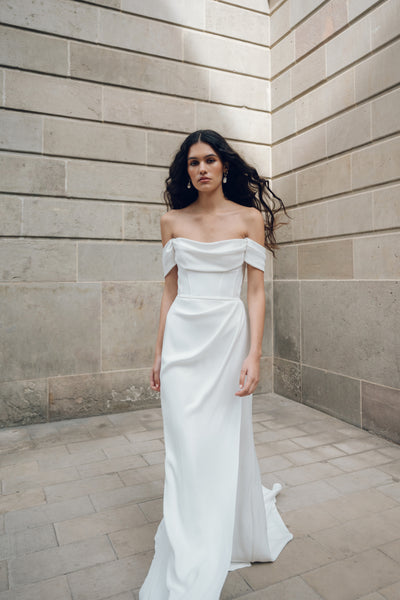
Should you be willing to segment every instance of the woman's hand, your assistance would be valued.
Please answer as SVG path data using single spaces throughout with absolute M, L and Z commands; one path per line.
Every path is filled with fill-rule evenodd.
M 240 396 L 246 396 L 252 394 L 256 388 L 259 382 L 260 376 L 260 357 L 255 355 L 249 354 L 244 360 L 240 374 L 239 385 L 240 391 L 236 392 L 235 395 Z
M 161 357 L 162 356 L 158 355 L 154 358 L 154 360 L 150 377 L 150 386 L 152 390 L 156 391 L 160 391 L 160 375 L 161 361 Z

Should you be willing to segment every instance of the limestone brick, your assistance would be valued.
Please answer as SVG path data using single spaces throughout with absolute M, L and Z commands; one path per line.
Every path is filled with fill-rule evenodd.
M 165 205 L 158 206 L 139 204 L 126 204 L 124 207 L 124 233 L 125 239 L 136 240 L 160 240 L 160 216 L 168 210 Z
M 346 2 L 343 0 L 331 0 L 298 26 L 295 33 L 296 55 L 296 60 L 330 37 L 347 24 L 347 13 Z
M 313 51 L 294 65 L 291 70 L 291 93 L 293 98 L 294 98 L 303 92 L 324 80 L 326 76 L 326 52 L 324 46 Z
M 50 76 L 14 70 L 16 71 L 6 71 L 5 85 L 6 97 L 6 107 L 37 112 L 62 115 L 66 117 L 71 116 L 94 120 L 101 119 L 101 86 Z
M 327 75 L 329 76 L 346 67 L 369 53 L 371 49 L 370 34 L 370 27 L 371 21 L 369 15 L 354 24 L 326 44 L 327 68 Z
M 303 0 L 300 2 L 297 0 L 289 0 L 290 4 L 290 20 L 291 26 L 295 25 L 306 18 L 310 13 L 318 8 L 322 4 L 324 0 Z
M 18 193 L 49 194 L 63 194 L 65 189 L 65 163 L 63 160 L 53 159 L 37 156 L 9 153 L 4 153 L 0 155 L 0 191 Z
M 316 243 L 300 245 L 298 250 L 299 264 L 299 279 L 348 279 L 353 277 L 353 240 L 340 240 L 342 241 Z
M 3 426 L 11 426 L 22 425 L 47 421 L 47 383 L 45 379 L 38 379 L 27 381 L 15 381 L 5 382 L 0 384 L 0 421 Z
M 82 198 L 87 198 L 149 202 L 160 202 L 165 179 L 168 174 L 165 170 L 134 165 L 128 165 L 96 161 L 69 160 L 67 166 L 67 195 Z
M 359 279 L 400 279 L 400 234 L 387 234 L 382 236 L 372 236 L 357 238 L 354 241 L 354 265 L 355 277 Z
M 210 86 L 210 100 L 213 102 L 234 105 L 244 107 L 266 111 L 270 110 L 270 104 L 269 91 L 270 87 L 268 82 L 264 79 L 249 77 L 234 73 L 230 73 L 219 70 L 209 70 Z
M 274 356 L 274 392 L 288 398 L 301 402 L 302 395 L 301 388 L 301 368 L 299 362 L 285 360 Z
M 274 269 L 274 279 L 298 279 L 298 245 L 292 245 L 279 248 L 277 252 L 277 257 L 274 261 L 273 265 Z
M 271 109 L 274 110 L 278 108 L 282 105 L 290 101 L 291 97 L 291 75 L 292 71 L 289 70 L 283 73 L 282 73 L 271 82 Z
M 74 242 L 66 241 L 61 242 L 36 240 L 13 239 L 0 241 L 0 281 L 6 282 L 41 281 L 76 281 L 76 246 Z
M 43 131 L 45 153 L 65 156 L 124 162 L 145 163 L 146 159 L 146 135 L 144 131 L 128 127 L 76 121 L 71 119 L 51 118 L 45 117 Z
M 297 199 L 298 203 L 304 202 L 317 199 L 321 199 L 328 196 L 351 190 L 351 156 L 345 155 L 335 159 L 331 159 L 326 162 L 320 164 L 297 172 Z
M 42 118 L 38 116 L 26 114 L 22 112 L 7 110 L 0 110 L 0 148 L 8 150 L 16 150 L 30 152 L 42 152 Z
M 289 103 L 284 107 L 278 110 L 273 113 L 272 123 L 272 142 L 274 143 L 279 140 L 286 137 L 291 136 L 295 130 L 295 108 L 293 103 Z
M 207 33 L 200 32 L 192 30 L 184 30 L 184 60 L 195 64 L 218 68 L 248 75 L 263 77 L 269 77 L 269 50 L 264 47 L 236 40 L 225 38 Z
M 400 160 L 400 137 L 395 138 L 371 145 L 352 154 L 352 179 L 353 189 L 397 179 L 398 177 L 398 167 Z
M 221 35 L 243 40 L 266 46 L 269 45 L 269 29 L 268 25 L 269 21 L 268 17 L 251 11 L 242 9 L 236 6 L 226 5 L 210 0 L 206 0 L 206 30 Z
M 300 361 L 300 325 L 299 282 L 291 281 L 275 281 L 274 286 L 274 356 L 293 361 Z
M 383 49 L 365 60 L 355 67 L 355 101 L 359 102 L 389 88 L 398 83 L 398 71 L 397 67 L 400 54 L 400 40 Z
M 173 97 L 108 86 L 103 90 L 104 120 L 111 122 L 167 130 L 192 132 L 195 127 L 195 102 Z
M 364 144 L 371 140 L 371 109 L 369 104 L 364 104 L 345 113 L 327 122 L 327 146 L 328 156 L 336 154 Z
M 291 32 L 281 40 L 277 44 L 272 47 L 271 52 L 271 74 L 273 77 L 279 73 L 293 63 L 295 59 L 295 41 L 294 34 L 295 33 Z
M 400 89 L 397 89 L 378 98 L 371 103 L 372 119 L 372 133 L 373 139 L 379 138 L 400 131 L 400 112 L 398 108 L 400 104 Z
M 293 220 L 292 226 L 293 230 L 293 240 L 302 240 L 318 238 L 324 238 L 327 234 L 327 213 L 328 209 L 326 201 L 324 202 L 298 208 L 292 212 Z
M 163 20 L 185 26 L 201 29 L 205 29 L 205 0 L 175 0 L 171 3 L 167 2 L 159 2 L 159 0 L 147 0 L 144 2 L 141 0 L 120 0 L 122 10 L 128 12 L 153 18 Z
M 234 149 L 241 154 L 241 156 L 251 164 L 253 164 L 260 174 L 268 178 L 271 178 L 271 147 L 263 144 L 254 144 L 232 140 L 228 140 L 230 144 Z
M 270 21 L 271 33 L 271 44 L 273 44 L 287 33 L 290 29 L 290 2 L 285 1 L 271 15 Z
M 206 69 L 183 63 L 126 51 L 77 42 L 70 42 L 70 70 L 72 76 L 89 80 L 149 91 L 166 93 L 178 96 L 189 97 L 205 100 L 209 98 L 209 75 Z
M 260 111 L 254 111 L 243 108 L 230 107 L 221 105 L 214 105 L 207 103 L 198 102 L 196 105 L 196 128 L 212 129 L 216 130 L 226 137 L 249 142 L 253 142 L 266 144 L 270 143 L 270 119 L 268 114 Z
M 22 212 L 22 199 L 18 197 L 12 196 L 0 195 L 0 236 L 13 236 L 21 234 Z
M 378 230 L 383 229 L 389 229 L 397 227 L 400 227 L 400 204 L 399 200 L 400 196 L 400 186 L 398 185 L 382 188 L 373 191 L 373 213 L 374 229 Z
M 398 443 L 400 442 L 400 415 L 399 411 L 400 405 L 400 390 L 382 386 L 378 386 L 368 382 L 362 382 L 362 424 L 363 428 L 380 434 Z
M 343 235 L 368 231 L 373 230 L 373 211 L 372 192 L 358 194 L 332 200 L 327 203 L 327 232 L 328 236 L 337 235 Z
M 349 21 L 353 20 L 361 14 L 367 11 L 376 4 L 378 4 L 380 0 L 348 0 L 348 5 Z
M 274 193 L 281 197 L 286 207 L 287 206 L 291 206 L 296 204 L 296 174 L 293 173 L 282 177 L 274 178 L 272 182 L 272 189 Z
M 322 124 L 298 135 L 292 138 L 292 168 L 296 169 L 306 164 L 311 163 L 326 158 L 326 154 L 327 142 L 326 143 L 327 134 L 326 125 Z
M 100 364 L 100 284 L 52 283 L 18 284 L 0 285 L 0 302 L 4 323 L 0 337 L 0 381 L 39 379 L 71 373 L 88 373 L 99 370 Z
M 99 8 L 99 21 L 98 42 L 114 47 L 118 47 L 140 52 L 182 60 L 182 29 L 173 25 L 170 25 L 157 20 L 147 19 L 134 15 L 130 15 L 124 12 L 117 12 Z
M 68 75 L 68 44 L 67 40 L 6 26 L 0 26 L 0 54 L 2 58 L 2 64 L 7 66 L 47 72 L 62 75 Z
M 82 238 L 115 238 L 120 239 L 122 235 L 122 205 L 104 202 L 53 198 L 29 198 L 24 198 L 24 209 L 23 236 L 37 236 L 61 238 L 65 237 Z
M 272 174 L 274 178 L 284 173 L 286 173 L 292 169 L 292 162 L 291 141 L 290 139 L 274 145 L 272 149 Z
M 372 49 L 374 49 L 397 37 L 399 32 L 400 24 L 400 13 L 398 4 L 396 0 L 386 0 L 371 13 L 371 39 Z

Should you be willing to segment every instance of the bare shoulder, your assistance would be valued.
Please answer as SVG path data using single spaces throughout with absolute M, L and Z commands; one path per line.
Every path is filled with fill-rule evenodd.
M 247 232 L 248 236 L 252 239 L 263 245 L 264 245 L 265 234 L 264 219 L 263 215 L 260 210 L 254 207 L 245 207 L 246 209 L 245 215 Z
M 160 220 L 160 226 L 162 242 L 163 247 L 171 237 L 173 237 L 174 224 L 176 220 L 176 209 L 171 209 L 161 215 Z

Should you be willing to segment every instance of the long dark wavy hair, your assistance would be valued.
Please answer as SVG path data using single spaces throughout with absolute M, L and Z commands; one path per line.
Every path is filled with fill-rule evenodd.
M 228 163 L 228 174 L 227 183 L 222 184 L 225 197 L 232 201 L 244 206 L 254 207 L 262 212 L 264 219 L 265 245 L 275 257 L 274 249 L 278 248 L 274 233 L 277 227 L 275 214 L 281 210 L 288 216 L 283 202 L 271 189 L 267 179 L 259 175 L 256 169 L 248 164 L 227 142 L 220 134 L 212 130 L 197 130 L 189 135 L 183 142 L 175 156 L 169 170 L 169 175 L 165 181 L 166 187 L 164 194 L 164 200 L 169 209 L 182 209 L 193 203 L 198 198 L 198 191 L 192 186 L 188 190 L 187 185 L 189 180 L 187 168 L 188 153 L 192 145 L 201 141 L 211 146 L 223 163 Z

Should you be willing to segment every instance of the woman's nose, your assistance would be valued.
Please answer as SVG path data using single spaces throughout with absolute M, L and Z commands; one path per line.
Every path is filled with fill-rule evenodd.
M 202 173 L 206 171 L 206 165 L 205 163 L 201 163 L 200 166 L 200 172 Z

